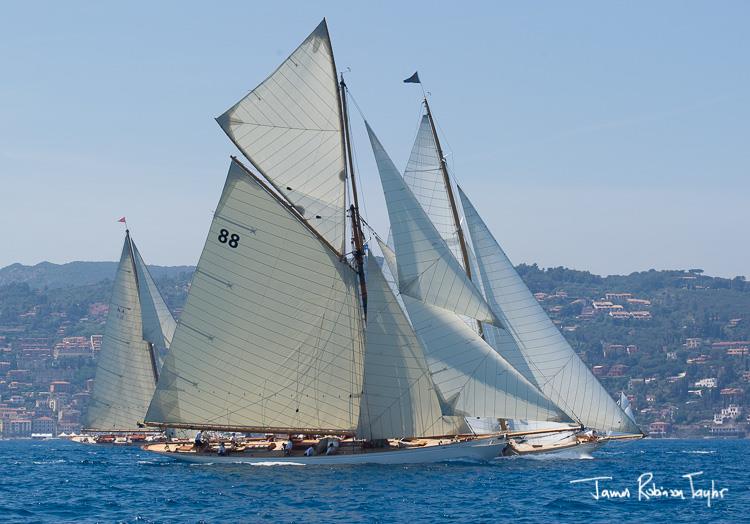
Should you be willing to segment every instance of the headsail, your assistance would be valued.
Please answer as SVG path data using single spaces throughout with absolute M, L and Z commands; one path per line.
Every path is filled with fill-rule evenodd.
M 262 83 L 217 119 L 220 126 L 249 160 L 268 180 L 339 252 L 343 251 L 345 232 L 345 157 L 343 142 L 341 109 L 333 55 L 326 23 L 324 19 L 307 39 Z
M 397 275 L 401 294 L 450 311 L 489 323 L 498 322 L 485 300 L 466 274 L 406 184 L 371 128 L 366 125 L 378 168 L 385 196 L 397 258 Z
M 636 424 L 635 416 L 630 401 L 626 395 L 621 391 L 621 396 L 619 402 L 619 406 L 630 419 Z
M 364 361 L 363 393 L 357 435 L 363 438 L 373 439 L 456 434 L 463 420 L 453 417 L 444 417 L 420 344 L 410 324 L 389 287 L 373 255 L 369 254 L 367 262 L 369 298 L 369 312 L 366 330 L 366 347 Z
M 144 333 L 144 311 L 155 308 L 153 299 L 162 300 L 155 285 L 150 293 L 139 295 L 140 281 L 135 254 L 135 247 L 127 232 L 114 282 L 102 346 L 97 363 L 94 385 L 84 425 L 88 429 L 102 431 L 114 431 L 137 430 L 137 424 L 142 421 L 154 391 L 158 366 L 150 344 Z M 143 265 L 142 275 L 151 278 Z
M 143 339 L 153 344 L 158 362 L 156 368 L 160 368 L 175 331 L 176 323 L 147 268 L 135 244 L 133 244 L 133 251 L 137 278 L 139 284 L 138 288 L 142 317 Z
M 286 432 L 354 432 L 358 418 L 362 376 L 363 342 L 356 273 L 287 206 L 234 159 L 231 166 L 189 294 L 145 421 L 175 427 L 202 427 Z
M 409 297 L 402 296 L 414 328 L 422 341 L 432 378 L 443 396 L 449 414 L 473 417 L 506 418 L 529 418 L 555 421 L 566 420 L 566 416 L 533 385 L 508 364 L 505 360 L 465 323 L 461 317 L 449 311 L 422 303 Z
M 592 428 L 614 431 L 640 432 L 636 425 L 628 418 L 576 354 L 531 293 L 463 191 L 459 187 L 459 193 L 488 302 L 515 340 L 521 355 L 515 351 L 503 354 L 511 364 L 521 371 L 525 370 L 545 394 L 550 399 L 574 420 Z

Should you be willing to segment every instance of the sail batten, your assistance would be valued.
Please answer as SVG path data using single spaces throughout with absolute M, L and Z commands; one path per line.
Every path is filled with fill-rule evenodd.
M 218 118 L 217 122 L 252 164 L 269 182 L 334 248 L 338 253 L 342 253 L 345 239 L 345 189 L 346 177 L 340 100 L 332 50 L 325 19 L 296 50 L 262 83 Z
M 147 417 L 147 422 L 179 427 L 295 428 L 300 431 L 353 432 L 359 415 L 359 394 L 361 390 L 363 340 L 355 271 L 292 210 L 234 159 L 192 283 L 191 289 Z
M 639 432 L 638 428 L 619 407 L 575 352 L 531 293 L 463 191 L 458 187 L 459 194 L 488 303 L 507 328 L 507 332 L 516 343 L 512 345 L 509 340 L 494 346 L 511 364 L 533 382 L 558 406 L 574 420 L 591 428 L 614 431 Z

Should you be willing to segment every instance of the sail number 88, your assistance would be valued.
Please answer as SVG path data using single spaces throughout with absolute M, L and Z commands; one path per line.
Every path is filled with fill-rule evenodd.
M 218 239 L 220 243 L 226 243 L 232 248 L 237 248 L 239 243 L 240 237 L 238 234 L 230 234 L 228 230 L 222 228 L 219 233 Z

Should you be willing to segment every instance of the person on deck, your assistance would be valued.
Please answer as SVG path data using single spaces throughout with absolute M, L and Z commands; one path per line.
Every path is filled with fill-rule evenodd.
M 227 453 L 224 442 L 220 442 L 218 450 L 218 455 L 223 456 Z
M 338 450 L 339 445 L 337 441 L 335 440 L 331 440 L 333 441 L 329 441 L 326 451 L 326 455 L 331 455 L 335 454 Z
M 200 449 L 203 445 L 202 435 L 202 431 L 199 431 L 196 435 L 194 441 L 194 447 L 198 449 Z
M 290 439 L 285 442 L 283 446 L 284 454 L 284 456 L 288 456 L 291 454 L 293 447 L 293 442 L 290 437 Z
M 304 454 L 309 457 L 314 455 L 314 448 L 311 446 L 307 448 Z

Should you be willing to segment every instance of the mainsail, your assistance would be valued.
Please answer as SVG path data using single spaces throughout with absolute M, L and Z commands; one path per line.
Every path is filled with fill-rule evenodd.
M 374 256 L 370 253 L 367 259 L 369 300 L 369 312 L 366 330 L 366 345 L 364 363 L 363 391 L 357 435 L 364 438 L 375 439 L 456 434 L 462 422 L 460 418 L 443 416 L 437 394 L 420 344 L 410 324 L 389 287 Z
M 105 431 L 121 431 L 136 430 L 143 419 L 154 391 L 158 375 L 160 355 L 167 349 L 174 330 L 174 321 L 150 275 L 128 232 L 126 236 L 113 286 L 105 332 L 97 364 L 94 385 L 84 425 L 88 430 Z
M 401 294 L 467 317 L 491 323 L 499 323 L 478 289 L 473 284 L 406 184 L 371 128 L 367 125 L 369 135 L 385 195 L 397 259 L 397 277 Z
M 233 160 L 192 282 L 191 289 L 145 421 L 161 426 L 222 428 L 251 431 L 354 432 L 357 423 L 362 382 L 363 333 L 355 273 L 300 216 L 237 161 Z
M 326 23 L 324 19 L 301 45 L 263 82 L 218 118 L 217 122 L 253 165 L 339 252 L 343 252 L 345 233 L 345 189 L 346 179 L 341 107 L 334 60 Z
M 488 302 L 516 342 L 518 349 L 504 355 L 515 368 L 530 374 L 527 378 L 537 384 L 547 397 L 563 410 L 574 420 L 590 428 L 611 431 L 640 433 L 639 429 L 624 413 L 577 355 L 531 293 L 463 191 L 459 187 L 459 193 L 486 295 Z

